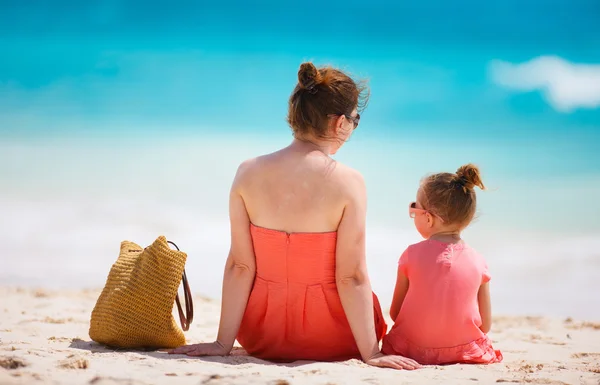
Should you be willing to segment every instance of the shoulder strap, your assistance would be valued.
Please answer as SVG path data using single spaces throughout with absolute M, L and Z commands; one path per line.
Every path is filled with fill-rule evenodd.
M 188 331 L 191 324 L 193 320 L 193 301 L 191 292 L 186 275 L 185 268 L 182 275 L 182 281 L 184 293 L 185 307 L 185 313 L 183 312 L 179 297 L 179 293 L 177 293 L 176 298 L 176 303 L 178 310 L 180 321 L 183 331 Z M 179 251 L 178 246 L 174 242 L 168 241 L 167 242 L 175 247 Z

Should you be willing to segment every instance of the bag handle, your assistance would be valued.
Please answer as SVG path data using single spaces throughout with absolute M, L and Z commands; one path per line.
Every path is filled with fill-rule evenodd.
M 182 276 L 182 280 L 184 293 L 185 305 L 185 314 L 183 312 L 179 297 L 179 293 L 178 292 L 175 299 L 178 310 L 180 321 L 183 331 L 188 331 L 193 319 L 193 301 L 191 291 L 188 282 L 185 270 L 184 268 Z M 180 250 L 174 242 L 168 241 L 167 242 L 175 247 L 179 252 Z

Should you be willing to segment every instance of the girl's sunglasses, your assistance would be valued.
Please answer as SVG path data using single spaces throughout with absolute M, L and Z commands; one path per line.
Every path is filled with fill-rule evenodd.
M 420 209 L 416 207 L 416 202 L 411 202 L 409 205 L 409 217 L 411 218 L 415 218 L 417 214 L 418 215 L 423 215 L 427 213 L 428 213 L 433 216 L 435 216 L 443 223 L 444 221 L 440 216 L 428 210 L 424 209 Z

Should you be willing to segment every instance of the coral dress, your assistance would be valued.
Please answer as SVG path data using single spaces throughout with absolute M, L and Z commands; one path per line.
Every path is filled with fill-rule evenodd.
M 342 306 L 335 281 L 336 232 L 316 233 L 289 233 L 250 225 L 256 260 L 257 270 L 254 284 L 237 338 L 242 347 L 252 356 L 275 361 L 313 360 L 334 361 L 361 357 Z M 373 295 L 376 333 L 378 340 L 382 338 L 387 329 L 377 297 Z
M 477 298 L 479 287 L 490 280 L 487 265 L 483 257 L 465 243 L 453 244 L 444 243 L 436 240 L 428 240 L 409 246 L 400 258 L 399 267 L 409 281 L 409 288 L 399 313 L 389 334 L 384 338 L 382 351 L 386 354 L 397 354 L 412 358 L 422 364 L 483 363 L 499 362 L 503 359 L 500 351 L 494 349 L 489 338 L 479 328 L 482 324 Z

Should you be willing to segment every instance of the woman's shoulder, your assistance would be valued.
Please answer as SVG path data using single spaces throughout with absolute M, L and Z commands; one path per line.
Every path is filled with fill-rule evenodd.
M 238 166 L 237 171 L 236 173 L 239 175 L 243 175 L 248 173 L 255 169 L 259 161 L 259 157 L 254 157 L 245 160 L 241 162 Z
M 333 159 L 327 158 L 325 163 L 322 165 L 323 169 L 317 172 L 324 175 L 331 183 L 337 184 L 345 190 L 354 191 L 358 188 L 365 189 L 365 181 L 363 175 L 357 170 L 351 167 Z M 245 160 L 239 164 L 236 173 L 236 179 L 247 179 L 255 177 L 263 173 L 269 173 L 272 168 L 281 167 L 286 160 L 281 151 L 270 153 L 251 158 Z M 317 165 L 317 170 L 321 167 Z
M 268 167 L 272 165 L 280 164 L 284 155 L 282 150 L 277 151 L 261 155 L 246 159 L 239 164 L 237 170 L 237 174 L 242 175 L 242 176 L 251 173 L 260 172 L 264 171 L 265 167 Z
M 239 191 L 243 189 L 241 188 L 254 178 L 258 169 L 258 157 L 247 159 L 238 165 L 233 181 L 233 189 Z
M 246 159 L 239 164 L 236 171 L 233 184 L 239 187 L 246 185 L 246 184 L 261 178 L 261 176 L 270 174 L 274 167 L 277 167 L 278 152 L 275 152 Z
M 335 171 L 330 174 L 330 182 L 336 186 L 334 189 L 336 190 L 339 197 L 344 201 L 355 204 L 362 205 L 366 204 L 367 196 L 367 188 L 365 180 L 363 176 L 359 171 L 336 161 Z
M 342 163 L 336 161 L 335 169 L 338 173 L 338 177 L 341 179 L 346 180 L 352 183 L 352 184 L 364 186 L 366 185 L 365 180 L 362 174 L 357 170 L 353 168 Z

